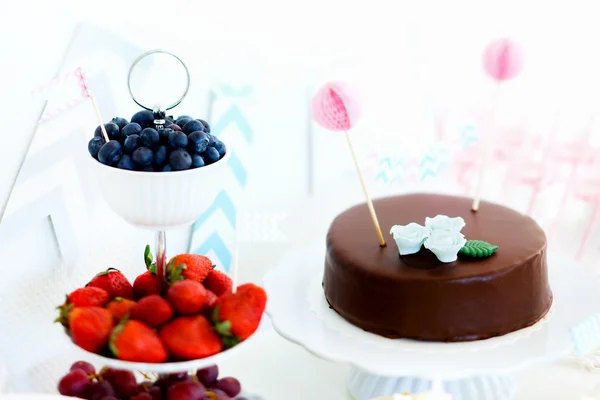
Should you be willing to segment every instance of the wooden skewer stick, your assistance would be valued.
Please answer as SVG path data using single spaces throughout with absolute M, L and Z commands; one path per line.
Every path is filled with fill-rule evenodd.
M 110 141 L 107 133 L 102 119 L 98 108 L 94 97 L 89 94 L 89 91 L 88 94 L 100 125 L 101 130 L 104 138 L 107 144 Z
M 480 205 L 481 193 L 486 170 L 490 155 L 490 150 L 492 147 L 492 142 L 495 136 L 494 133 L 494 123 L 500 88 L 500 84 L 499 84 L 494 95 L 486 129 L 485 130 L 480 158 L 481 158 L 481 164 L 478 172 L 472 206 L 472 211 L 478 211 Z
M 90 99 L 95 112 L 104 138 L 107 144 L 110 140 L 107 133 L 98 107 L 96 103 L 95 99 L 91 94 L 88 87 L 83 74 L 81 68 L 78 68 L 76 73 L 79 77 L 81 87 L 84 91 L 86 96 Z
M 346 136 L 352 157 L 357 170 L 358 175 L 366 200 L 367 204 L 379 241 L 381 247 L 385 247 L 386 243 L 381 230 L 379 223 L 372 201 L 368 192 L 354 148 L 350 135 L 348 131 L 344 131 Z

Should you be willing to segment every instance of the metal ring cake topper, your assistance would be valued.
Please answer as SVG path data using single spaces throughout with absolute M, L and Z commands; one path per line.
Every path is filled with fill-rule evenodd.
M 141 60 L 150 55 L 160 53 L 169 55 L 173 57 L 182 64 L 185 70 L 187 79 L 187 84 L 184 92 L 180 98 L 176 102 L 169 106 L 164 109 L 165 111 L 173 108 L 180 104 L 186 96 L 189 90 L 191 80 L 189 71 L 186 65 L 179 57 L 172 53 L 165 50 L 159 49 L 155 49 L 142 54 L 134 61 L 129 70 L 127 83 L 129 92 L 131 97 L 136 104 L 145 109 L 151 111 L 155 112 L 161 106 L 156 106 L 152 108 L 142 105 L 135 97 L 132 90 L 131 85 L 131 79 L 132 73 L 134 69 Z

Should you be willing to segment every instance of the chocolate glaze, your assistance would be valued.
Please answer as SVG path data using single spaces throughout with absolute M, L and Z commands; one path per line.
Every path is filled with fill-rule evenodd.
M 547 280 L 546 238 L 542 229 L 530 218 L 506 207 L 484 201 L 477 212 L 471 212 L 471 199 L 444 195 L 424 194 L 412 194 L 375 200 L 374 205 L 387 245 L 380 248 L 366 204 L 358 205 L 340 214 L 332 223 L 327 236 L 327 250 L 323 283 L 325 295 L 332 308 L 348 321 L 365 330 L 390 338 L 410 338 L 429 341 L 464 341 L 482 339 L 505 334 L 534 324 L 546 314 L 552 304 L 552 293 Z M 403 225 L 414 222 L 424 225 L 425 217 L 433 217 L 439 214 L 464 218 L 466 225 L 461 231 L 467 239 L 486 241 L 499 247 L 495 254 L 484 259 L 459 258 L 455 263 L 440 263 L 431 252 L 423 247 L 419 253 L 407 256 L 400 256 L 395 242 L 389 233 L 391 225 Z

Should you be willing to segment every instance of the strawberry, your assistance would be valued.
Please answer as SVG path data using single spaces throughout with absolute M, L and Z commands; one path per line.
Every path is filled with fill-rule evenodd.
M 133 289 L 131 284 L 123 274 L 119 270 L 112 268 L 108 268 L 107 270 L 100 273 L 93 278 L 85 287 L 96 287 L 101 288 L 107 291 L 111 299 L 117 297 L 128 299 L 133 299 Z
M 243 341 L 253 334 L 259 326 L 266 304 L 267 297 L 265 291 L 260 287 L 251 283 L 247 283 L 238 287 L 235 293 L 227 293 L 219 298 L 215 307 L 213 314 L 213 321 L 215 324 L 215 329 L 223 338 L 224 344 L 228 347 L 234 346 L 239 341 Z
M 207 289 L 207 302 L 203 308 L 201 309 L 201 313 L 206 316 L 210 318 L 211 316 L 218 299 L 218 296 L 211 291 Z
M 93 287 L 86 287 L 77 289 L 71 293 L 67 296 L 67 303 L 71 304 L 75 307 L 96 306 L 101 307 L 105 305 L 109 300 L 109 294 L 104 289 Z
M 233 282 L 229 276 L 222 272 L 217 270 L 211 270 L 207 276 L 203 284 L 207 289 L 212 291 L 219 297 L 227 292 L 231 291 Z
M 214 332 L 208 319 L 201 315 L 187 317 L 179 317 L 171 321 L 162 328 L 159 333 L 161 339 L 171 356 L 180 360 L 190 360 L 208 357 L 216 354 L 222 351 L 223 347 L 219 336 Z
M 124 317 L 131 312 L 131 310 L 136 304 L 133 300 L 125 299 L 120 297 L 116 297 L 111 301 L 107 304 L 106 309 L 112 314 L 114 318 L 117 323 Z
M 159 294 L 158 284 L 159 280 L 157 275 L 150 271 L 146 271 L 135 279 L 133 286 L 134 296 L 135 300 L 139 300 L 144 297 L 151 295 L 155 295 Z
M 97 307 L 103 307 L 109 300 L 109 294 L 104 289 L 93 287 L 86 287 L 77 289 L 68 295 L 66 297 L 65 303 L 57 308 L 60 312 L 59 316 L 54 322 L 60 322 L 65 326 L 67 322 L 69 313 L 74 307 L 86 307 L 90 306 Z
M 149 327 L 138 321 L 124 319 L 120 324 L 113 329 L 110 335 L 109 347 L 114 356 L 121 360 L 137 362 L 160 363 L 167 360 L 167 353 L 164 346 L 156 332 Z
M 69 327 L 72 339 L 78 346 L 90 352 L 99 353 L 105 347 L 108 342 L 111 331 L 113 327 L 113 316 L 109 311 L 103 308 L 94 306 L 90 307 L 76 307 L 70 312 L 68 317 Z
M 170 286 L 167 292 L 167 298 L 170 303 L 178 314 L 183 315 L 192 315 L 198 313 L 207 302 L 207 293 L 203 285 L 193 280 L 185 280 L 181 281 L 177 281 Z
M 137 277 L 134 282 L 133 287 L 134 298 L 138 300 L 149 295 L 160 294 L 158 284 L 159 286 L 159 279 L 156 273 L 156 265 L 153 261 L 153 257 L 150 250 L 150 246 L 146 244 L 144 255 L 144 260 L 147 270 L 147 271 Z
M 211 260 L 205 256 L 194 254 L 181 254 L 172 258 L 167 265 L 167 274 L 170 285 L 171 284 L 177 281 L 185 279 L 195 280 L 199 283 L 203 282 L 209 273 L 214 267 Z
M 151 295 L 140 299 L 131 311 L 131 319 L 140 321 L 151 327 L 156 327 L 163 324 L 171 319 L 173 315 L 173 310 L 170 304 L 164 299 L 158 295 Z

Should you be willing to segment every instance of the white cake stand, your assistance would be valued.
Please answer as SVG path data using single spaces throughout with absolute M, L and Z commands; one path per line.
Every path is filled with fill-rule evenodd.
M 323 246 L 316 246 L 288 256 L 280 265 L 265 276 L 264 284 L 269 296 L 267 312 L 277 333 L 323 359 L 351 364 L 353 368 L 348 378 L 348 390 L 356 400 L 366 400 L 379 396 L 389 396 L 395 393 L 409 392 L 415 394 L 429 390 L 432 380 L 443 380 L 446 391 L 452 394 L 454 400 L 509 400 L 515 397 L 516 385 L 510 374 L 531 364 L 546 362 L 568 355 L 572 348 L 570 329 L 591 315 L 600 311 L 600 298 L 595 283 L 573 262 L 554 256 L 549 258 L 550 281 L 555 297 L 554 304 L 548 316 L 532 327 L 500 337 L 480 341 L 456 343 L 433 343 L 402 339 L 387 339 L 364 331 L 348 323 L 327 306 L 320 284 L 323 271 L 324 251 Z

